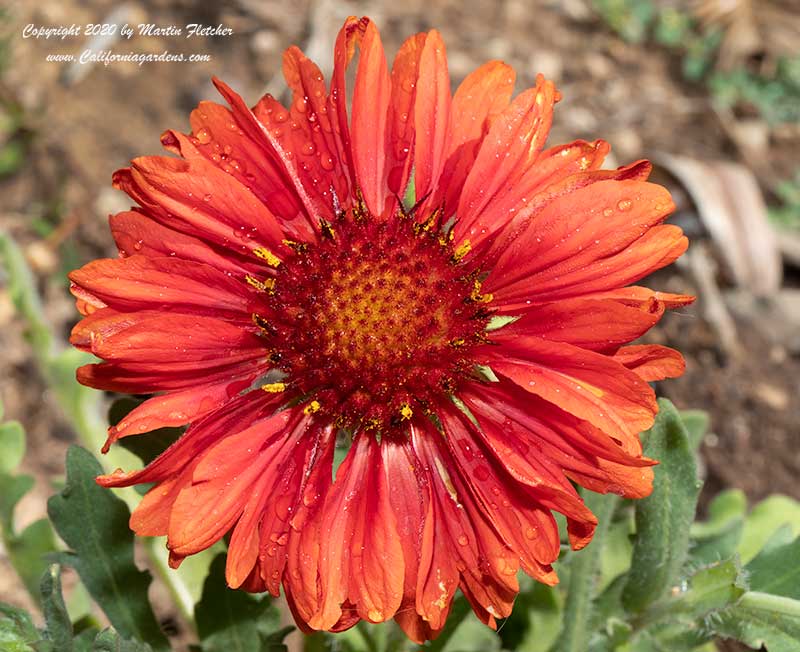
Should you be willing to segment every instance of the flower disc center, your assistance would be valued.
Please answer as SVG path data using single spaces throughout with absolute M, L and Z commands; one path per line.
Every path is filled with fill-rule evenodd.
M 314 404 L 339 417 L 341 425 L 353 427 L 363 424 L 384 429 L 411 416 L 417 407 L 425 409 L 434 396 L 453 391 L 459 377 L 469 372 L 468 347 L 479 341 L 488 313 L 475 300 L 475 275 L 456 261 L 450 243 L 404 219 L 390 223 L 339 221 L 332 230 L 332 237 L 298 251 L 296 255 L 279 268 L 272 303 L 272 321 L 277 327 L 279 345 L 273 355 L 287 375 L 287 381 L 315 400 Z

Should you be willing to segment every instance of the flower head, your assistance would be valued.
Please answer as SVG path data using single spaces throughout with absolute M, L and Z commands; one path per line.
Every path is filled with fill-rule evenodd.
M 330 88 L 314 63 L 293 46 L 284 55 L 284 72 L 294 97 L 288 109 L 267 94 L 252 109 L 222 81 L 214 81 L 229 106 L 203 101 L 191 116 L 191 135 L 167 130 L 161 141 L 175 157 L 142 157 L 114 175 L 114 183 L 139 205 L 109 220 L 121 257 L 92 262 L 70 275 L 83 317 L 71 340 L 104 360 L 79 369 L 79 380 L 95 388 L 153 395 L 112 428 L 107 443 L 165 426 L 189 426 L 177 442 L 143 470 L 105 475 L 98 481 L 109 488 L 155 482 L 132 516 L 131 527 L 141 535 L 166 535 L 173 566 L 230 533 L 227 576 L 230 586 L 285 595 L 301 628 L 338 631 L 362 619 L 377 622 L 394 617 L 417 642 L 435 636 L 442 627 L 458 587 L 489 626 L 511 611 L 519 570 L 552 585 L 560 541 L 553 510 L 566 515 L 570 544 L 579 549 L 591 539 L 596 522 L 571 483 L 639 498 L 651 491 L 651 460 L 643 458 L 638 433 L 651 425 L 657 408 L 649 381 L 681 374 L 681 355 L 658 345 L 626 345 L 654 326 L 666 308 L 687 304 L 692 297 L 659 293 L 632 283 L 680 257 L 688 243 L 678 227 L 661 224 L 674 207 L 667 190 L 646 181 L 651 166 L 645 160 L 614 170 L 600 170 L 608 145 L 600 140 L 544 148 L 558 91 L 544 78 L 512 99 L 515 72 L 503 62 L 490 62 L 469 75 L 451 97 L 444 45 L 437 31 L 414 35 L 403 44 L 389 73 L 377 29 L 369 20 L 350 18 L 338 36 Z M 344 75 L 357 46 L 360 51 L 349 118 Z M 349 450 L 334 474 L 334 451 L 349 442 Z

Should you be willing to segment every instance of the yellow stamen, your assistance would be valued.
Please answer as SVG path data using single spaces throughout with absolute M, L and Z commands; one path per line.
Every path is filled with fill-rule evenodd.
M 324 219 L 325 218 L 320 218 L 320 228 L 323 236 L 331 240 L 335 240 L 335 232 L 331 223 Z
M 273 253 L 265 248 L 261 247 L 253 250 L 253 253 L 259 258 L 265 261 L 269 266 L 277 268 L 281 264 L 281 260 Z
M 408 404 L 403 404 L 400 409 L 401 418 L 404 420 L 407 420 L 411 418 L 413 414 L 413 410 L 411 408 Z
M 304 407 L 304 413 L 308 415 L 313 414 L 320 410 L 321 406 L 317 400 L 313 400 Z
M 458 246 L 451 257 L 452 261 L 456 263 L 461 261 L 469 252 L 471 249 L 471 245 L 469 240 L 465 240 L 463 243 Z
M 470 296 L 471 300 L 477 303 L 488 303 L 492 301 L 493 297 L 492 293 L 481 294 L 481 282 L 475 279 L 473 289 Z
M 285 239 L 287 240 L 283 240 L 283 244 L 292 249 L 298 253 L 303 253 L 308 250 L 308 245 L 305 243 L 301 243 L 291 240 Z
M 264 391 L 270 393 L 279 393 L 285 391 L 286 387 L 286 384 L 282 382 L 276 382 L 262 385 L 261 388 Z

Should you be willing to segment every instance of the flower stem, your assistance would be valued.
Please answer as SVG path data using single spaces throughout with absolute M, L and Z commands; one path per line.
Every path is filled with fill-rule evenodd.
M 605 539 L 611 519 L 620 500 L 618 496 L 612 494 L 604 495 L 586 492 L 584 499 L 587 506 L 598 517 L 598 525 L 591 544 L 582 551 L 572 554 L 566 602 L 562 629 L 557 641 L 551 649 L 561 652 L 584 652 L 588 649 L 591 632 L 589 627 L 593 608 L 592 603 L 595 597 L 600 561 Z

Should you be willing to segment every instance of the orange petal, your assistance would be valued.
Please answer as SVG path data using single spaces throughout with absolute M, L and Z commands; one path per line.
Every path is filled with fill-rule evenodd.
M 685 370 L 685 362 L 681 354 L 676 350 L 659 345 L 635 345 L 621 348 L 614 356 L 615 360 L 634 372 L 648 382 L 663 380 L 667 378 L 675 378 L 681 376 Z

